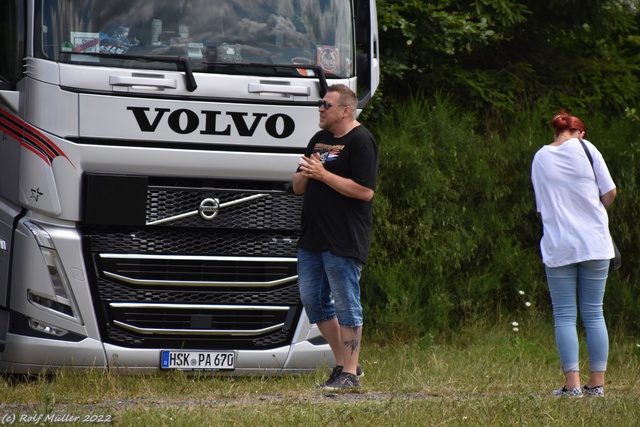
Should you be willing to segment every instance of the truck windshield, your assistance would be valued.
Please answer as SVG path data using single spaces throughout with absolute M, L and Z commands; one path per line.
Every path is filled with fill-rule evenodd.
M 316 77 L 311 67 L 297 68 L 290 65 L 315 65 L 324 71 L 327 78 L 349 78 L 354 72 L 354 49 L 351 2 L 346 0 L 38 0 L 36 10 L 35 57 L 58 62 L 138 69 L 180 69 L 180 64 L 175 61 L 139 61 L 134 58 L 166 56 L 186 58 L 194 72 L 212 73 L 268 75 L 278 74 Z

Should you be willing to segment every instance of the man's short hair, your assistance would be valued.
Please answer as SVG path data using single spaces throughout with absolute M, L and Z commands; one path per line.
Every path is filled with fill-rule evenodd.
M 340 97 L 340 103 L 344 105 L 348 105 L 354 113 L 356 111 L 358 103 L 356 95 L 349 87 L 343 84 L 335 84 L 328 87 L 327 92 L 335 92 L 339 93 Z

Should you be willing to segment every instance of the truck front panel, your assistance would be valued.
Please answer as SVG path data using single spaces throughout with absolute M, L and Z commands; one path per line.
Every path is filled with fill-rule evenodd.
M 8 27 L 2 46 L 10 50 L 0 67 L 0 371 L 30 373 L 63 367 L 115 369 L 126 373 L 166 369 L 206 370 L 223 374 L 274 374 L 290 371 L 314 371 L 320 365 L 333 363 L 333 355 L 316 326 L 309 323 L 298 295 L 296 252 L 302 199 L 291 192 L 290 179 L 309 139 L 319 129 L 317 104 L 330 84 L 343 83 L 358 91 L 358 71 L 367 85 L 359 97 L 365 104 L 377 86 L 377 41 L 374 2 L 274 0 L 246 2 L 227 0 L 6 0 L 0 10 L 9 20 L 25 24 Z

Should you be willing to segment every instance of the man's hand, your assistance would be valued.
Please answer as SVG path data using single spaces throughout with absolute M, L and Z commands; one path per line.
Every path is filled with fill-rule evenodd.
M 304 177 L 321 181 L 326 171 L 318 153 L 313 153 L 310 157 L 302 156 L 300 161 L 298 164 L 300 168 L 300 172 Z
M 294 193 L 303 195 L 308 179 L 312 179 L 323 182 L 344 196 L 357 199 L 364 201 L 370 201 L 373 197 L 374 191 L 357 183 L 350 179 L 339 176 L 325 169 L 318 153 L 314 153 L 309 157 L 303 156 L 298 164 L 300 168 L 300 172 L 295 175 L 301 176 L 297 179 L 294 175 Z

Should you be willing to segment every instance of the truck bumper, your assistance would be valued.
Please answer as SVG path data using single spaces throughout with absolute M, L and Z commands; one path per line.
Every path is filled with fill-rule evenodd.
M 101 342 L 93 339 L 87 338 L 77 342 L 41 338 L 7 333 L 4 352 L 0 353 L 0 372 L 12 374 L 37 374 L 57 369 L 63 366 L 69 366 L 74 368 L 87 369 L 102 368 L 106 367 L 106 361 L 104 349 Z
M 162 349 L 134 349 L 114 346 L 109 344 L 103 345 L 100 341 L 88 338 L 76 342 L 39 338 L 8 333 L 6 337 L 5 350 L 0 355 L 0 372 L 12 374 L 29 374 L 34 375 L 45 372 L 54 372 L 62 368 L 77 369 L 102 369 L 124 374 L 144 374 L 160 372 L 160 353 Z M 330 347 L 326 344 L 315 345 L 307 340 L 293 345 L 269 350 L 241 350 L 237 352 L 235 370 L 227 371 L 216 371 L 214 375 L 251 375 L 255 374 L 273 376 L 288 373 L 312 373 L 322 366 L 332 366 L 335 362 Z

